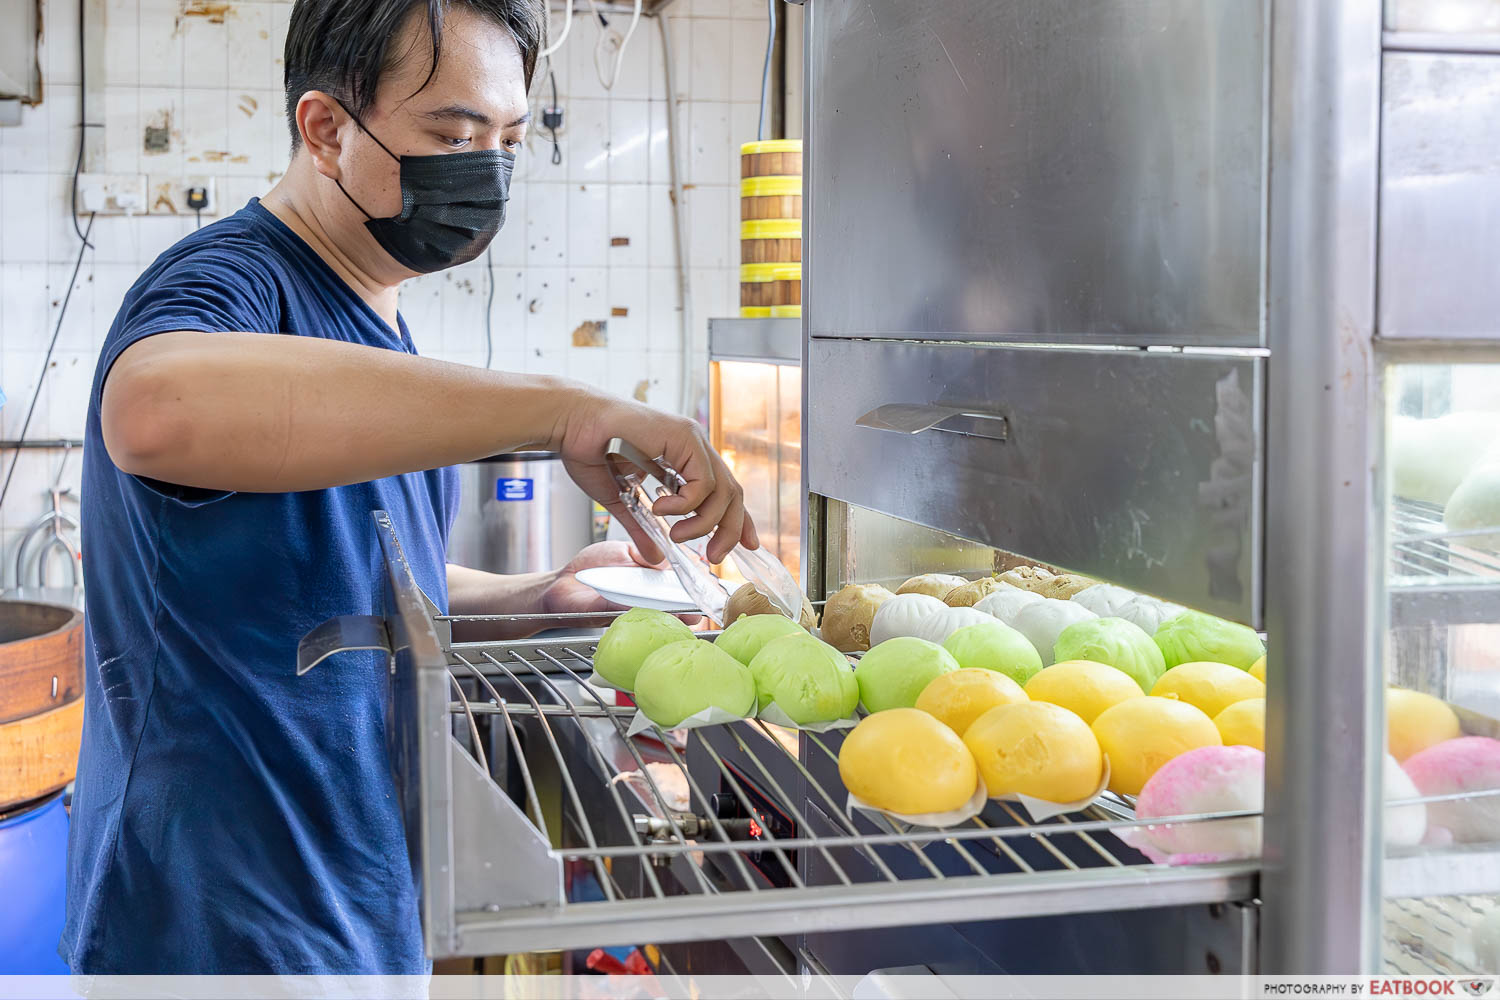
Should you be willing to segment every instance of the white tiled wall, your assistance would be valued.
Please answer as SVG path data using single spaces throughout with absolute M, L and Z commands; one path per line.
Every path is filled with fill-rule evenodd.
M 566 374 L 677 409 L 682 361 L 667 135 L 667 95 L 657 24 L 642 19 L 612 90 L 599 81 L 593 55 L 602 30 L 580 0 L 571 35 L 551 61 L 566 122 L 558 134 L 563 162 L 550 163 L 551 143 L 535 131 L 516 173 L 506 227 L 494 244 L 493 366 L 512 370 Z M 222 210 L 231 212 L 272 185 L 288 159 L 279 59 L 291 5 L 283 0 L 232 0 L 227 8 L 188 0 L 108 0 L 104 107 L 88 111 L 104 128 L 104 161 L 87 165 L 93 172 L 213 176 Z M 43 103 L 25 110 L 21 127 L 0 128 L 0 385 L 10 400 L 0 412 L 0 437 L 13 438 L 20 429 L 79 247 L 66 206 L 78 134 L 77 4 L 72 0 L 43 0 Z M 738 143 L 755 138 L 766 21 L 765 0 L 675 0 L 667 16 L 674 52 L 695 356 L 703 366 L 707 319 L 736 309 Z M 96 354 L 124 294 L 143 268 L 194 225 L 190 217 L 97 218 L 28 438 L 80 437 Z M 403 292 L 402 308 L 422 353 L 464 363 L 484 364 L 487 276 L 484 260 L 412 282 Z M 16 537 L 42 511 L 61 453 L 24 451 L 0 516 L 0 580 L 9 585 Z M 605 322 L 605 346 L 574 346 L 574 328 L 587 322 Z M 142 148 L 146 126 L 168 127 L 171 144 L 159 153 Z M 533 89 L 535 115 L 551 96 L 544 64 Z M 80 464 L 74 455 L 63 476 L 76 489 Z M 623 31 L 629 15 L 607 15 Z

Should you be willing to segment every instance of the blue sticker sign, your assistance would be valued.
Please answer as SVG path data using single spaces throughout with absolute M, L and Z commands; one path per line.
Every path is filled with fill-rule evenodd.
M 496 488 L 496 499 L 500 501 L 529 501 L 533 499 L 534 481 L 530 478 L 498 478 Z

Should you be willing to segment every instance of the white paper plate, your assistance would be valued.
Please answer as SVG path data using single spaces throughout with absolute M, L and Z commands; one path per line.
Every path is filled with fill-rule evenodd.
M 641 607 L 670 612 L 695 610 L 696 604 L 683 588 L 673 572 L 633 566 L 610 566 L 585 569 L 577 573 L 577 579 L 608 600 L 629 607 Z

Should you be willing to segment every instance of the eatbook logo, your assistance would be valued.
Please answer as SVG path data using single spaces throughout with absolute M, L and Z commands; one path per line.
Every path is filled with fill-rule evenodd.
M 1461 982 L 1460 984 L 1467 995 L 1475 997 L 1483 996 L 1487 994 L 1491 991 L 1493 984 L 1493 980 L 1489 979 L 1473 979 Z

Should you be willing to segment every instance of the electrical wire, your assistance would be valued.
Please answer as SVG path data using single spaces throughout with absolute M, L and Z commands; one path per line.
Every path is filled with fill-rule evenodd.
M 616 32 L 602 33 L 595 47 L 594 58 L 596 75 L 604 89 L 611 90 L 618 79 L 627 47 L 638 25 L 642 12 L 642 0 L 634 0 L 632 16 L 623 38 Z M 607 78 L 600 58 L 609 59 L 604 53 L 608 43 L 616 44 L 616 48 L 612 70 Z M 594 0 L 589 0 L 590 9 L 599 20 L 602 27 L 608 28 L 608 21 L 598 9 Z
M 3 484 L 0 488 L 0 509 L 2 509 L 20 456 L 22 446 L 50 368 L 51 360 L 68 308 L 85 252 L 92 245 L 87 242 L 96 216 L 90 212 L 86 226 L 79 235 L 82 240 L 54 330 L 44 357 L 43 365 L 20 431 L 16 439 L 16 450 Z
M 611 88 L 617 80 L 623 63 L 626 50 L 631 40 L 640 20 L 642 12 L 642 0 L 634 0 L 633 14 L 623 38 L 620 42 L 610 83 Z
M 776 31 L 776 5 L 780 0 L 767 0 L 768 19 L 769 23 L 763 71 L 757 135 L 757 140 L 764 140 L 766 136 L 766 120 L 769 97 L 770 74 Z
M 570 31 L 573 17 L 573 0 L 564 0 L 565 12 L 564 26 L 561 34 L 554 43 L 549 44 L 539 54 L 543 57 L 548 57 L 562 46 Z M 548 32 L 550 37 L 551 10 L 549 6 L 547 13 Z
M 78 9 L 79 22 L 78 28 L 79 82 L 79 137 L 70 193 L 70 216 L 75 233 L 86 247 L 90 247 L 85 235 L 78 222 L 78 185 L 86 144 L 86 128 L 99 126 L 87 121 L 86 109 L 87 79 L 84 18 L 86 0 L 79 0 Z
M 556 165 L 562 164 L 562 155 L 555 126 L 548 126 L 552 145 L 551 164 Z M 550 82 L 552 97 L 550 109 L 554 111 L 558 110 L 558 95 L 556 78 L 552 68 L 551 57 L 547 56 L 547 70 Z M 544 110 L 544 120 L 546 115 Z
M 601 86 L 607 90 L 612 88 L 613 80 L 606 78 L 603 61 L 608 59 L 605 50 L 607 44 L 619 38 L 618 33 L 610 30 L 608 19 L 599 11 L 595 0 L 588 0 L 591 13 L 598 20 L 600 27 L 600 33 L 594 48 L 593 59 L 596 76 Z
M 486 344 L 485 369 L 491 368 L 493 355 L 492 315 L 496 289 L 492 258 L 492 250 L 487 248 L 485 254 L 485 263 L 488 287 L 485 320 L 485 332 Z

